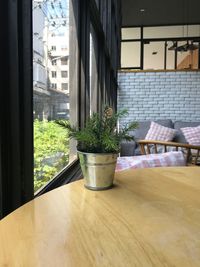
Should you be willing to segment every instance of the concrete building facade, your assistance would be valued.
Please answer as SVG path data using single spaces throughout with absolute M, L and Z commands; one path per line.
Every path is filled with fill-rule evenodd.
M 33 88 L 34 118 L 41 120 L 45 119 L 52 120 L 62 118 L 66 119 L 69 118 L 69 74 L 68 76 L 69 61 L 68 28 L 67 17 L 53 18 L 50 13 L 45 13 L 45 10 L 51 10 L 47 8 L 48 2 L 38 0 L 33 2 Z

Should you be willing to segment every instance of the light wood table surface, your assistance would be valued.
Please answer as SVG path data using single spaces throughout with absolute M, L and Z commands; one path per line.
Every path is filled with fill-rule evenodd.
M 192 267 L 200 267 L 200 167 L 181 167 L 179 168 L 158 168 L 123 171 L 116 174 L 115 187 L 109 190 L 96 192 L 85 189 L 82 180 L 63 186 L 44 195 L 28 203 L 9 215 L 0 222 L 0 266 L 41 267 L 86 267 L 94 266 L 105 267 L 124 267 L 128 266 L 133 267 L 165 267 L 169 266 Z

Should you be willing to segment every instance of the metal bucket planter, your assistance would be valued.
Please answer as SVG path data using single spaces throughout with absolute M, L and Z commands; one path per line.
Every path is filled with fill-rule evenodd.
M 92 190 L 103 190 L 111 188 L 113 184 L 114 175 L 115 171 L 116 163 L 118 154 L 106 153 L 108 154 L 98 153 L 87 153 L 78 151 L 80 162 L 81 167 L 85 181 L 85 187 Z

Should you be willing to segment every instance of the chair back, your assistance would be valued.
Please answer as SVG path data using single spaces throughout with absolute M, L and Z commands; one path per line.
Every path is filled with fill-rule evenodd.
M 140 140 L 139 142 L 141 153 L 144 155 L 155 153 L 154 154 L 160 153 L 160 151 L 161 149 L 162 153 L 168 152 L 173 150 L 174 151 L 179 151 L 181 150 L 184 154 L 186 158 L 187 165 L 200 165 L 200 146 L 197 146 L 188 144 L 172 142 L 159 141 L 153 140 Z

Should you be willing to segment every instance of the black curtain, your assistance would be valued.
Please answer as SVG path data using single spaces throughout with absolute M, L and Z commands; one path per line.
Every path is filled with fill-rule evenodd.
M 32 87 L 32 0 L 0 0 L 0 34 L 1 38 L 0 47 L 1 70 L 0 75 L 0 85 L 1 89 L 0 106 L 0 175 L 0 214 L 1 218 L 31 199 L 33 198 L 33 142 Z

